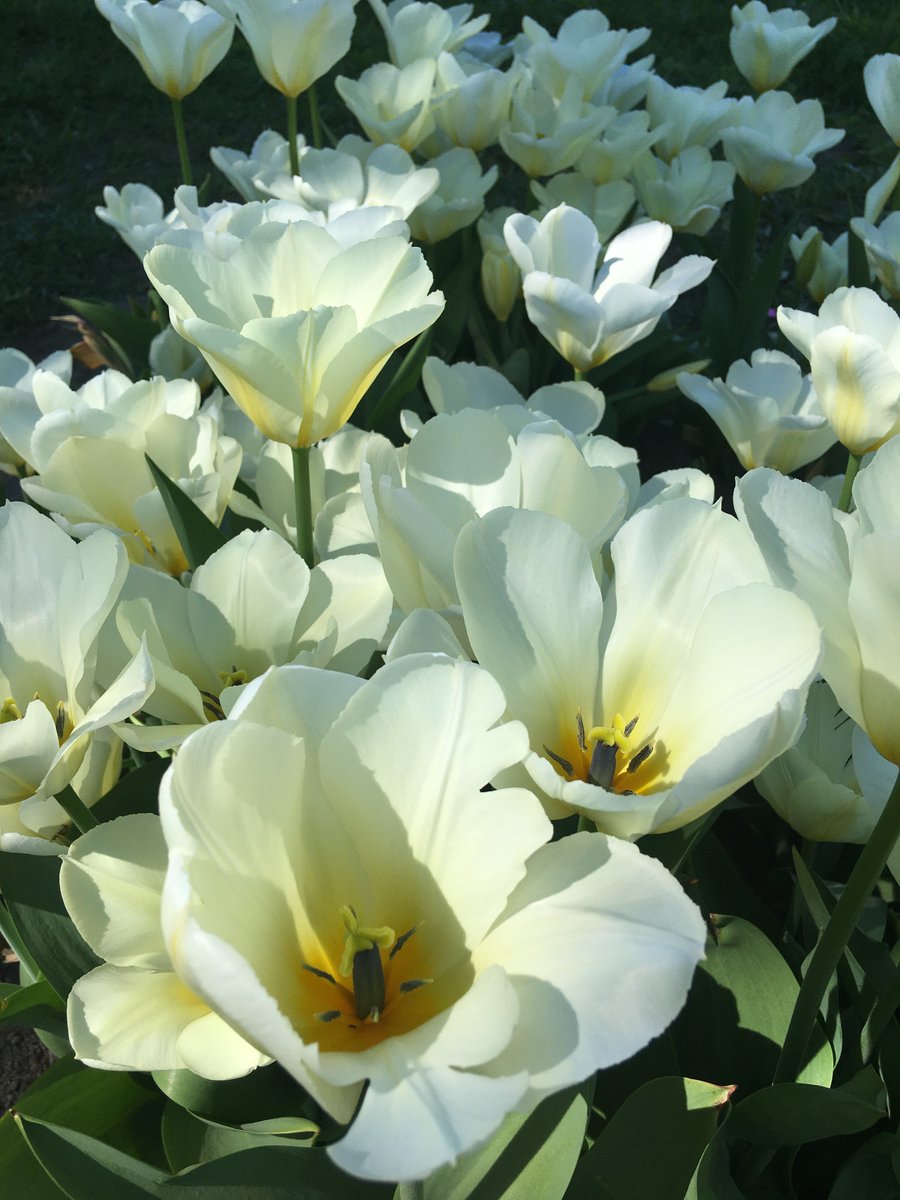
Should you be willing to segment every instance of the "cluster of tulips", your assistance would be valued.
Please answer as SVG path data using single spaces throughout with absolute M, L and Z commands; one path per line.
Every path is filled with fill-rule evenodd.
M 869 189 L 864 216 L 829 246 L 815 228 L 789 244 L 816 311 L 778 307 L 776 330 L 752 313 L 739 333 L 759 339 L 732 361 L 735 329 L 713 346 L 691 288 L 730 288 L 732 323 L 759 284 L 756 238 L 767 194 L 800 186 L 839 139 L 818 102 L 780 91 L 792 68 L 835 26 L 754 1 L 732 11 L 731 54 L 757 96 L 671 86 L 644 59 L 628 61 L 651 31 L 614 29 L 598 10 L 567 17 L 555 34 L 529 18 L 508 45 L 465 5 L 371 0 L 391 57 L 336 90 L 366 137 L 347 135 L 328 149 L 314 85 L 349 50 L 356 14 L 351 0 L 95 0 L 114 31 L 173 103 L 183 179 L 171 208 L 143 184 L 107 188 L 99 214 L 142 259 L 152 288 L 153 338 L 143 367 L 98 333 L 111 364 L 72 387 L 72 355 L 62 351 L 36 365 L 17 350 L 0 351 L 0 465 L 19 498 L 0 507 L 0 930 L 19 957 L 22 983 L 5 989 L 9 1012 L 85 1067 L 66 1078 L 152 1072 L 157 1094 L 209 1128 L 212 1108 L 189 1100 L 265 1075 L 290 1097 L 266 1119 L 222 1122 L 220 1148 L 128 1161 L 136 1195 L 165 1196 L 221 1154 L 255 1158 L 261 1198 L 278 1155 L 296 1172 L 298 1196 L 380 1195 L 379 1181 L 399 1181 L 397 1196 L 467 1197 L 528 1116 L 563 1094 L 567 1119 L 548 1134 L 532 1134 L 518 1176 L 545 1200 L 572 1194 L 630 1197 L 603 1138 L 604 1079 L 668 1030 L 731 932 L 684 888 L 694 854 L 726 803 L 777 812 L 782 842 L 802 839 L 808 888 L 819 898 L 801 984 L 798 957 L 766 943 L 788 982 L 774 1086 L 683 1079 L 680 1106 L 714 1114 L 700 1143 L 688 1138 L 675 1175 L 682 1196 L 764 1195 L 718 1191 L 703 1172 L 726 1167 L 746 1187 L 766 1176 L 776 1146 L 754 1135 L 752 1101 L 781 1087 L 862 1099 L 885 1122 L 879 1036 L 895 1036 L 896 970 L 871 999 L 880 1015 L 858 1068 L 877 1077 L 881 1098 L 838 1073 L 841 1027 L 823 999 L 900 875 L 900 153 Z M 181 104 L 228 52 L 236 28 L 265 79 L 286 96 L 286 136 L 267 130 L 248 152 L 216 147 L 211 160 L 240 199 L 211 202 L 192 186 Z M 648 475 L 618 431 L 634 400 L 665 404 L 680 394 L 703 407 L 746 472 L 717 497 L 716 482 L 696 465 Z M 25 1102 L 15 1136 L 48 1172 L 44 1186 L 80 1197 L 70 1159 L 124 1173 L 123 1153 Z M 900 56 L 875 57 L 865 72 L 870 105 L 900 147 Z M 843 852 L 834 890 L 813 872 L 814 843 Z M 733 236 L 717 265 L 708 250 L 724 209 Z M 527 196 L 526 210 L 485 207 L 488 191 Z M 297 96 L 310 96 L 311 142 L 298 132 Z M 844 446 L 844 476 L 821 473 Z

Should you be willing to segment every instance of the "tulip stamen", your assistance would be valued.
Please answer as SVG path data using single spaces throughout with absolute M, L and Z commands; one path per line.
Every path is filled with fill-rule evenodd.
M 634 716 L 626 723 L 620 713 L 616 715 L 611 726 L 598 726 L 591 729 L 587 736 L 595 743 L 588 771 L 588 781 L 607 790 L 612 789 L 619 767 L 619 755 L 628 763 L 625 769 L 628 774 L 634 774 L 653 752 L 654 742 L 647 742 L 641 747 L 640 739 L 632 737 L 640 716 Z M 621 794 L 634 794 L 620 788 Z
M 339 986 L 334 978 L 329 972 L 315 967 L 309 964 L 305 963 L 302 966 L 304 970 L 308 971 L 314 975 L 327 981 L 336 986 Z
M 200 693 L 203 698 L 203 708 L 210 720 L 221 720 L 225 719 L 224 711 L 218 698 L 213 693 L 201 689 Z
M 322 1012 L 314 1013 L 314 1018 L 319 1021 L 325 1023 L 329 1023 L 337 1019 L 342 1015 L 340 1010 L 328 1010 Z
M 341 977 L 352 976 L 352 986 L 356 1015 L 361 1019 L 377 1023 L 385 1006 L 385 981 L 381 950 L 390 950 L 397 938 L 392 927 L 361 926 L 353 906 L 342 906 L 339 911 L 346 930 L 346 939 L 339 970 Z
M 410 938 L 417 932 L 419 925 L 415 925 L 398 937 L 395 943 L 389 952 L 389 958 L 393 959 L 395 955 L 399 952 Z
M 571 778 L 574 774 L 574 768 L 571 762 L 565 759 L 560 755 L 553 751 L 545 744 L 543 748 L 546 755 L 562 768 L 565 773 Z

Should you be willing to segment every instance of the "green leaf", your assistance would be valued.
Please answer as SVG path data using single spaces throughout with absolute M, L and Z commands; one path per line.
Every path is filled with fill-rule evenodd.
M 896 1135 L 882 1134 L 869 1139 L 846 1164 L 838 1175 L 828 1196 L 828 1200 L 895 1200 L 900 1192 L 900 1181 L 894 1164 L 900 1165 L 900 1139 Z
M 482 1147 L 464 1155 L 453 1165 L 440 1168 L 423 1185 L 424 1200 L 558 1200 L 565 1195 L 582 1147 L 589 1111 L 587 1090 L 591 1083 L 567 1089 L 547 1098 L 529 1115 L 514 1114 L 506 1118 L 498 1132 Z
M 36 1028 L 65 1038 L 67 1034 L 65 1007 L 53 987 L 44 979 L 25 986 L 13 987 L 11 992 L 5 989 L 0 1001 L 0 1025 Z
M 240 1078 L 220 1081 L 209 1080 L 185 1070 L 153 1072 L 153 1079 L 164 1094 L 181 1107 L 196 1115 L 221 1124 L 239 1127 L 245 1124 L 297 1115 L 305 1116 L 304 1108 L 309 1102 L 307 1095 L 295 1080 L 276 1064 L 270 1064 Z
M 694 1174 L 684 1196 L 684 1200 L 744 1200 L 744 1196 L 732 1178 L 729 1146 L 724 1131 L 726 1126 L 722 1125 L 717 1131 L 703 1152 Z
M 198 1166 L 169 1180 L 162 1189 L 161 1200 L 391 1200 L 392 1185 L 366 1182 L 348 1176 L 332 1163 L 323 1150 L 286 1146 L 245 1150 Z
M 589 1200 L 607 1193 L 616 1200 L 682 1200 L 703 1152 L 715 1132 L 720 1108 L 728 1102 L 733 1088 L 677 1077 L 658 1078 L 644 1085 L 622 1104 L 578 1165 L 566 1200 Z
M 13 1113 L 9 1111 L 0 1121 L 0 1179 L 4 1193 L 13 1200 L 63 1200 L 63 1194 L 46 1174 L 32 1153 L 28 1144 L 15 1120 Z
M 78 315 L 88 322 L 111 344 L 127 374 L 136 379 L 149 375 L 149 351 L 152 340 L 160 331 L 160 326 L 153 316 L 142 313 L 130 313 L 114 304 L 67 297 L 59 298 Z
M 163 775 L 172 761 L 168 758 L 154 758 L 145 765 L 128 773 L 92 807 L 91 812 L 101 824 L 121 816 L 142 813 L 157 813 L 159 786 Z
M 391 379 L 384 392 L 373 406 L 367 417 L 366 428 L 380 432 L 389 431 L 404 399 L 419 382 L 423 364 L 428 353 L 433 330 L 433 326 L 423 331 L 413 342 Z
M 195 570 L 207 560 L 211 554 L 225 545 L 227 540 L 221 531 L 180 487 L 171 480 L 149 456 L 144 455 L 157 487 L 161 494 L 168 514 L 191 570 Z
M 53 856 L 39 856 L 0 851 L 0 889 L 19 932 L 40 970 L 61 998 L 65 999 L 74 982 L 100 962 L 81 937 L 67 913 L 59 891 L 60 858 Z
M 124 1152 L 160 1165 L 164 1164 L 163 1146 L 158 1131 L 165 1102 L 146 1075 L 91 1069 L 69 1057 L 54 1062 L 16 1102 L 16 1112 L 28 1118 L 50 1121 L 88 1135 L 100 1138 Z
M 847 1088 L 834 1089 L 801 1083 L 784 1083 L 762 1089 L 735 1106 L 725 1128 L 730 1139 L 738 1138 L 765 1147 L 791 1147 L 822 1139 L 865 1131 L 886 1115 L 885 1107 Z
M 207 1162 L 251 1147 L 285 1145 L 285 1138 L 267 1130 L 252 1131 L 221 1124 L 198 1117 L 170 1101 L 166 1105 L 162 1123 L 162 1136 L 168 1162 L 173 1171 L 180 1171 L 199 1163 Z M 259 1122 L 266 1127 L 284 1122 L 290 1127 L 285 1131 L 293 1134 L 299 1126 L 306 1128 L 306 1144 L 310 1146 L 310 1135 L 318 1131 L 313 1122 L 305 1122 L 301 1119 L 290 1120 L 282 1118 L 277 1122 Z
M 37 1120 L 19 1117 L 22 1131 L 33 1153 L 47 1173 L 70 1200 L 161 1200 L 163 1183 L 167 1177 L 163 1172 L 96 1139 L 70 1129 Z
M 696 1078 L 723 1078 L 738 1085 L 737 1099 L 770 1083 L 799 989 L 796 978 L 776 948 L 755 926 L 737 917 L 715 916 L 716 939 L 707 944 L 707 956 L 697 969 L 686 1008 L 670 1030 L 684 1070 Z M 830 1083 L 833 1067 L 832 1051 L 817 1027 L 813 1053 L 800 1076 L 806 1082 Z

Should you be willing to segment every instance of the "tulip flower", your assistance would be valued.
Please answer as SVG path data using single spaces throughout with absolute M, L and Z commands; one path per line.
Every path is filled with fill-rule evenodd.
M 529 16 L 522 18 L 522 33 L 519 43 L 521 56 L 547 91 L 558 98 L 575 82 L 583 100 L 592 99 L 599 88 L 623 66 L 629 54 L 647 41 L 651 31 L 646 27 L 630 30 L 610 28 L 609 20 L 599 10 L 580 10 L 563 19 L 555 39 L 536 21 Z
M 645 111 L 620 113 L 604 129 L 600 138 L 588 144 L 575 164 L 577 171 L 598 186 L 617 180 L 624 180 L 631 172 L 637 160 L 665 134 L 667 126 L 650 130 L 650 114 Z
M 863 730 L 842 711 L 826 682 L 819 680 L 811 685 L 807 704 L 806 723 L 795 745 L 761 771 L 754 781 L 755 787 L 787 823 L 804 837 L 816 841 L 865 843 L 868 839 L 897 779 L 898 769 L 879 754 Z
M 739 70 L 757 92 L 781 87 L 793 69 L 835 26 L 837 22 L 834 16 L 811 27 L 808 15 L 798 10 L 787 8 L 770 12 L 763 0 L 751 0 L 741 8 L 734 4 L 731 10 L 732 26 L 729 43 L 732 56 Z
M 430 161 L 430 166 L 439 173 L 438 188 L 416 208 L 409 221 L 411 236 L 427 244 L 433 244 L 474 223 L 484 210 L 484 197 L 497 180 L 498 170 L 495 165 L 484 173 L 474 150 L 456 147 Z
M 98 10 L 110 23 L 114 34 L 134 54 L 152 85 L 174 100 L 180 100 L 194 91 L 225 57 L 231 45 L 234 29 L 232 22 L 198 0 L 157 0 L 156 4 L 145 0 L 95 0 Z
M 456 545 L 455 572 L 467 634 L 477 660 L 495 676 L 507 697 L 507 716 L 524 721 L 531 748 L 519 776 L 504 776 L 499 782 L 518 782 L 525 772 L 540 790 L 551 817 L 579 812 L 607 833 L 630 839 L 679 828 L 712 809 L 792 744 L 801 728 L 806 692 L 820 661 L 821 632 L 803 601 L 773 586 L 755 544 L 736 521 L 708 503 L 675 498 L 632 515 L 612 542 L 613 584 L 603 596 L 584 541 L 571 527 L 545 513 L 500 509 L 463 528 Z
M 691 233 L 702 236 L 708 233 L 717 220 L 724 205 L 732 200 L 735 171 L 729 164 L 713 160 L 709 151 L 702 146 L 690 146 L 667 162 L 648 152 L 636 161 L 633 172 L 634 186 L 641 205 L 650 217 L 670 225 L 675 231 Z
M 84 537 L 99 527 L 113 528 L 124 541 L 130 559 L 180 576 L 188 567 L 182 546 L 145 460 L 148 452 L 159 467 L 189 495 L 214 524 L 221 522 L 239 468 L 241 448 L 231 438 L 218 436 L 217 424 L 209 414 L 197 414 L 199 387 L 185 379 L 171 382 L 158 378 L 134 383 L 116 372 L 107 371 L 91 380 L 76 393 L 54 378 L 44 375 L 35 383 L 43 413 L 32 430 L 27 457 L 38 473 L 22 482 L 28 497 L 52 513 L 71 536 Z
M 602 551 L 625 517 L 629 489 L 616 466 L 606 461 L 622 448 L 602 437 L 577 440 L 554 421 L 542 420 L 516 407 L 482 411 L 470 407 L 458 412 L 434 417 L 419 430 L 406 450 L 404 461 L 386 441 L 370 442 L 360 476 L 363 495 L 386 575 L 399 607 L 407 613 L 418 607 L 445 609 L 460 603 L 453 568 L 454 549 L 462 529 L 476 517 L 505 506 L 541 509 L 567 521 L 588 540 L 598 574 L 602 574 Z
M 646 108 L 650 116 L 651 126 L 658 134 L 653 151 L 664 159 L 669 160 L 690 146 L 698 145 L 710 149 L 720 140 L 724 132 L 735 120 L 738 100 L 726 97 L 727 84 L 722 80 L 704 89 L 689 86 L 674 87 L 658 76 L 652 75 L 647 88 Z
M 9 347 L 0 349 L 0 471 L 15 474 L 28 461 L 23 451 L 29 446 L 33 428 L 42 413 L 34 394 L 34 379 L 40 373 L 49 372 L 68 384 L 71 375 L 73 360 L 69 351 L 56 351 L 36 364 L 20 350 Z
M 724 155 L 749 189 L 758 194 L 798 187 L 811 177 L 815 169 L 814 155 L 837 144 L 844 136 L 844 130 L 825 128 L 823 107 L 817 100 L 805 100 L 798 103 L 786 92 L 769 91 L 752 100 L 746 96 L 740 103 L 736 122 L 721 135 Z
M 541 219 L 553 209 L 565 204 L 582 212 L 592 220 L 601 243 L 608 243 L 621 228 L 636 202 L 635 190 L 632 184 L 623 179 L 615 179 L 597 186 L 579 170 L 556 175 L 545 183 L 534 180 L 531 184 L 531 192 L 540 203 L 539 208 L 532 213 L 535 219 Z
M 551 844 L 552 826 L 529 791 L 501 788 L 486 796 L 479 789 L 525 751 L 524 729 L 516 722 L 498 725 L 505 701 L 495 680 L 475 665 L 426 654 L 388 664 L 369 681 L 298 667 L 279 668 L 254 685 L 233 718 L 202 730 L 185 743 L 163 781 L 160 806 L 170 856 L 162 903 L 167 948 L 178 976 L 236 1030 L 282 1065 L 337 1121 L 352 1125 L 326 1152 L 343 1170 L 368 1179 L 419 1180 L 489 1137 L 510 1111 L 529 1111 L 538 1100 L 632 1054 L 664 1029 L 682 1006 L 706 936 L 700 913 L 662 866 L 625 844 L 588 832 Z
M 510 120 L 498 137 L 504 152 L 531 178 L 555 174 L 572 166 L 591 142 L 596 139 L 617 113 L 611 106 L 597 107 L 582 99 L 577 82 L 574 78 L 560 97 L 553 96 L 531 73 L 524 73 L 514 88 Z
M 285 174 L 290 177 L 293 158 L 287 140 L 274 130 L 265 130 L 255 140 L 249 153 L 219 146 L 210 149 L 210 159 L 245 201 L 263 200 L 267 196 L 256 185 L 256 177 L 265 171 L 269 175 Z M 295 140 L 295 154 L 299 163 L 306 151 L 306 138 L 299 133 Z
M 343 426 L 394 349 L 427 328 L 443 310 L 443 296 L 428 292 L 432 279 L 420 253 L 399 236 L 374 237 L 344 248 L 326 230 L 307 223 L 260 225 L 238 244 L 229 258 L 223 259 L 200 248 L 160 244 L 146 258 L 147 273 L 169 307 L 173 327 L 198 347 L 225 388 L 266 436 L 293 446 L 307 447 Z
M 798 284 L 804 287 L 816 302 L 821 304 L 829 293 L 848 285 L 848 236 L 845 230 L 830 244 L 825 241 L 820 231 L 815 226 L 807 228 L 801 236 L 792 235 L 789 242 L 789 248 L 796 265 L 796 275 Z
M 812 381 L 822 407 L 840 442 L 856 457 L 877 448 L 900 431 L 900 317 L 869 288 L 840 288 L 825 298 L 817 316 L 797 310 L 778 308 L 778 324 L 784 334 L 810 361 Z
M 820 406 L 809 378 L 804 376 L 794 360 L 779 351 L 755 350 L 749 363 L 741 361 L 731 364 L 726 379 L 709 380 L 698 374 L 679 373 L 676 384 L 684 394 L 704 408 L 719 428 L 745 469 L 768 466 L 787 474 L 818 458 L 836 442 L 837 438 Z
M 462 48 L 465 42 L 482 31 L 489 21 L 487 14 L 472 18 L 473 5 L 462 4 L 446 9 L 437 4 L 396 0 L 387 5 L 381 0 L 370 0 L 371 7 L 384 32 L 391 61 L 395 66 L 404 67 L 419 59 L 436 59 L 444 52 L 452 53 Z
M 160 907 L 168 853 L 157 814 L 135 814 L 103 824 L 79 837 L 61 863 L 60 888 L 66 907 L 81 936 L 104 962 L 76 981 L 67 1002 L 69 1038 L 77 1059 L 92 1067 L 125 1070 L 189 1070 L 210 1080 L 240 1077 L 270 1060 L 236 1033 L 176 976 L 164 945 Z
M 869 266 L 889 296 L 895 300 L 900 299 L 900 212 L 894 211 L 889 214 L 878 227 L 864 219 L 856 218 L 851 219 L 851 230 L 864 243 Z
M 886 442 L 856 477 L 852 490 L 857 512 L 849 517 L 834 510 L 827 495 L 812 486 L 761 469 L 750 473 L 738 482 L 735 498 L 737 511 L 757 542 L 775 581 L 806 600 L 823 629 L 825 651 L 821 672 L 843 710 L 864 730 L 880 754 L 894 764 L 900 764 L 900 728 L 897 717 L 900 695 L 900 498 L 896 482 L 900 474 L 900 436 Z
M 454 146 L 480 151 L 496 143 L 508 120 L 514 86 L 519 76 L 515 67 L 505 73 L 488 66 L 466 69 L 452 54 L 442 53 L 437 60 L 435 84 L 436 96 L 431 107 L 436 127 Z
M 703 281 L 712 269 L 713 261 L 702 256 L 687 256 L 652 281 L 657 265 L 671 239 L 671 228 L 656 221 L 636 225 L 615 237 L 608 245 L 598 269 L 599 241 L 594 224 L 582 213 L 563 204 L 546 215 L 541 222 L 519 213 L 510 217 L 503 228 L 508 246 L 524 277 L 524 291 L 528 317 L 573 368 L 584 373 L 650 334 L 681 293 Z
M 509 317 L 515 303 L 521 292 L 521 274 L 507 247 L 502 230 L 506 219 L 514 210 L 508 207 L 488 211 L 478 222 L 477 229 L 482 254 L 481 277 L 482 292 L 488 308 L 500 322 L 505 322 Z
M 884 54 L 875 56 L 867 61 L 864 71 L 864 84 L 869 102 L 882 125 L 896 146 L 900 147 L 900 54 Z
M 106 662 L 129 656 L 145 641 L 157 683 L 142 710 L 163 724 L 121 726 L 118 731 L 129 745 L 153 751 L 172 748 L 209 721 L 222 720 L 246 684 L 277 664 L 302 662 L 362 673 L 386 632 L 393 601 L 378 560 L 368 555 L 350 555 L 319 564 L 311 571 L 288 543 L 270 530 L 245 531 L 216 551 L 194 572 L 188 588 L 158 572 L 132 565 L 116 613 L 117 634 L 108 632 L 105 646 Z
M 321 560 L 346 554 L 377 555 L 377 548 L 360 492 L 360 467 L 368 442 L 380 437 L 346 425 L 335 434 L 313 446 L 310 453 L 311 498 L 316 558 Z M 260 452 L 253 485 L 258 502 L 236 490 L 230 502 L 232 510 L 262 524 L 296 546 L 297 534 L 291 449 L 282 443 L 266 441 Z
M 213 7 L 233 19 L 249 44 L 258 70 L 268 84 L 288 98 L 295 98 L 334 66 L 348 51 L 355 22 L 353 0 L 211 0 Z
M 57 839 L 71 818 L 55 797 L 71 785 L 82 805 L 91 806 L 117 779 L 121 762 L 122 742 L 107 735 L 111 725 L 137 711 L 152 690 L 153 676 L 145 646 L 138 645 L 137 652 L 105 689 L 97 686 L 98 638 L 102 625 L 115 606 L 128 564 L 121 540 L 102 530 L 76 544 L 51 521 L 23 503 L 0 507 L 0 554 L 4 567 L 0 598 L 0 781 L 0 847 L 38 853 L 61 852 Z
M 411 154 L 434 130 L 434 120 L 430 110 L 436 66 L 435 59 L 418 58 L 401 68 L 382 62 L 365 70 L 357 81 L 339 75 L 334 83 L 338 94 L 357 119 L 369 138 L 378 144 L 395 143 Z

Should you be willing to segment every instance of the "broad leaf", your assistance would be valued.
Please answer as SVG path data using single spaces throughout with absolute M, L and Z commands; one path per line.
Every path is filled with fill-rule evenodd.
M 166 509 L 191 570 L 196 570 L 217 550 L 224 546 L 227 540 L 221 531 L 180 487 L 171 480 L 149 456 L 145 455 L 148 466 L 165 504 Z
M 513 1114 L 506 1119 L 497 1134 L 479 1149 L 463 1155 L 454 1165 L 440 1168 L 423 1185 L 423 1200 L 532 1200 L 560 1200 L 565 1195 L 582 1147 L 589 1111 L 586 1085 L 549 1096 L 530 1115 Z
M 654 1079 L 639 1089 L 619 1108 L 578 1166 L 566 1200 L 590 1200 L 607 1194 L 616 1200 L 682 1200 L 703 1151 L 715 1133 L 720 1109 L 728 1102 L 733 1088 L 677 1077 Z
M 38 967 L 61 998 L 65 998 L 76 980 L 99 964 L 99 960 L 83 940 L 68 915 L 59 892 L 60 859 L 55 856 L 28 855 L 0 851 L 0 890 L 11 913 L 17 929 Z

